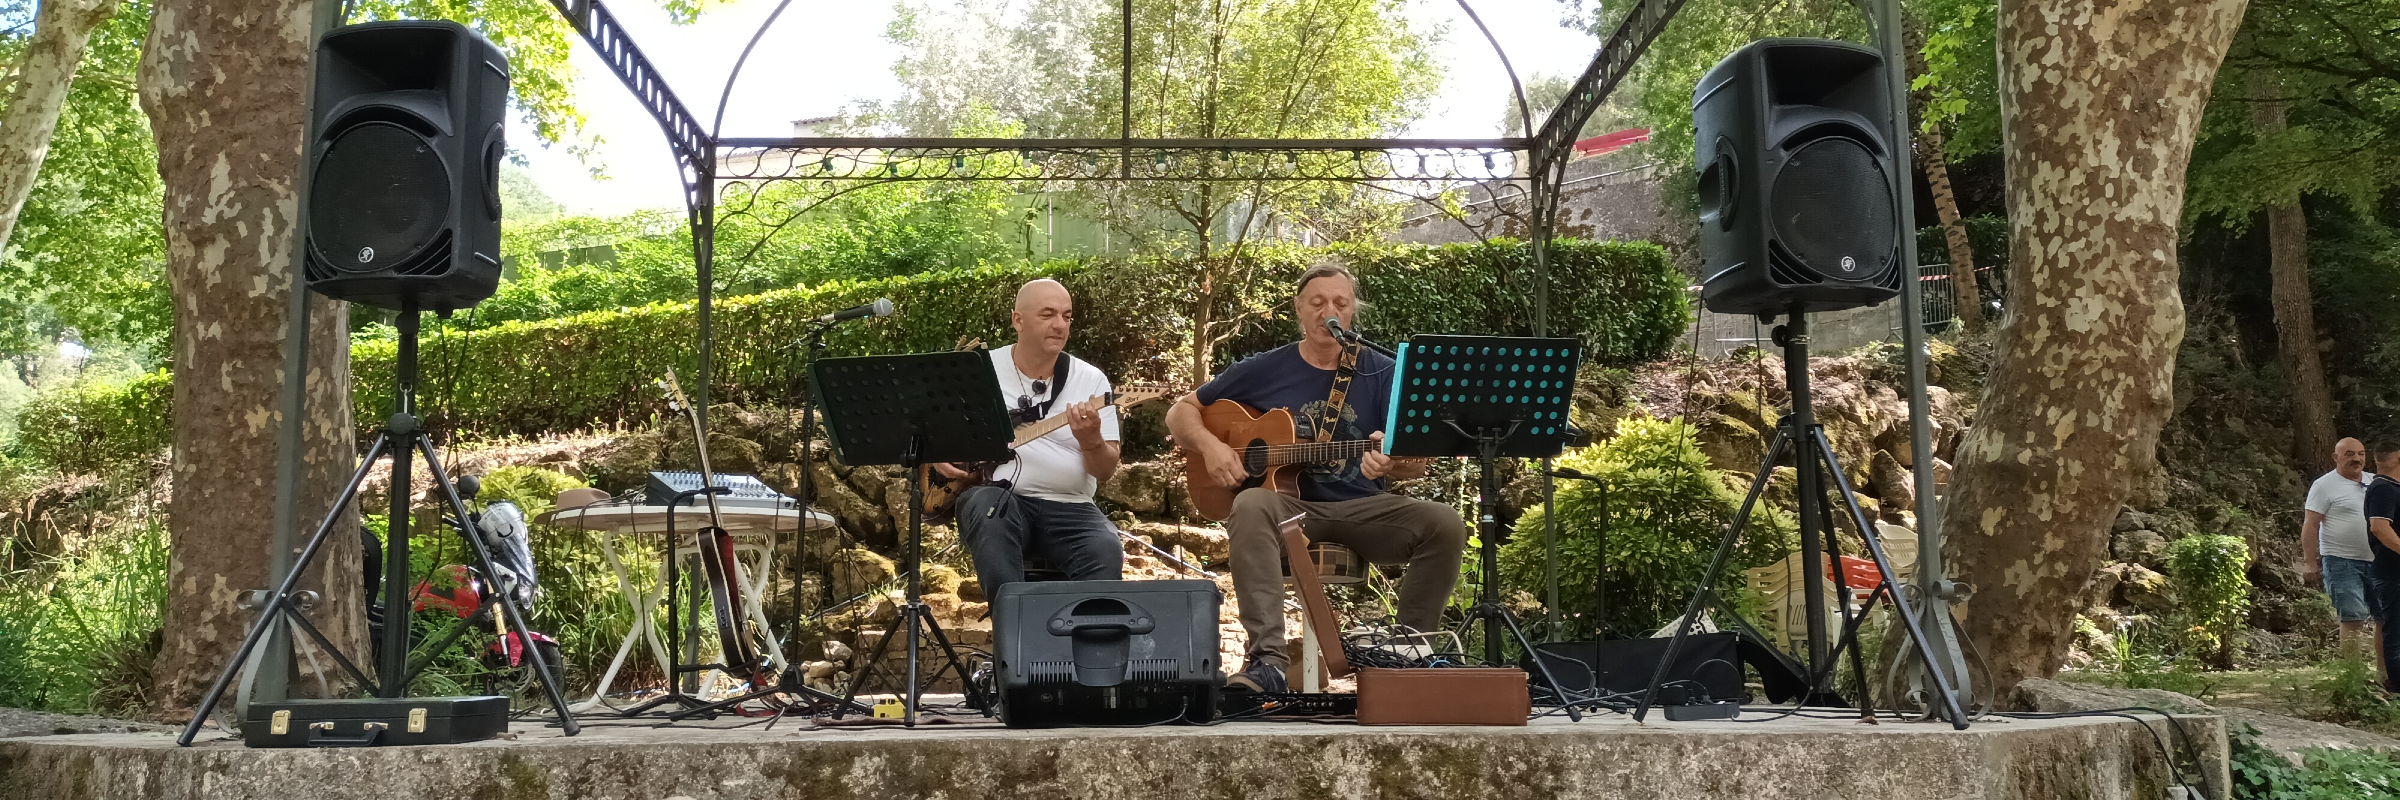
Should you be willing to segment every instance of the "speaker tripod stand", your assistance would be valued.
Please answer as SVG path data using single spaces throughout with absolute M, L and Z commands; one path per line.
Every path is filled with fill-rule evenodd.
M 414 412 L 420 312 L 414 301 L 403 304 L 396 324 L 399 332 L 393 411 L 335 502 L 275 589 L 265 599 L 259 616 L 207 692 L 177 741 L 188 747 L 260 643 L 275 626 L 289 620 L 337 663 L 357 685 L 378 698 L 403 698 L 411 681 L 431 660 L 409 665 L 413 589 L 408 542 L 412 456 L 422 456 L 448 511 L 463 524 L 467 549 L 484 578 L 498 584 L 504 580 L 487 543 L 468 521 L 474 519 L 443 467 L 429 435 Z M 390 514 L 385 555 L 381 608 L 384 625 L 376 656 L 379 681 L 371 679 L 309 620 L 301 607 L 297 586 L 381 457 L 391 456 Z M 523 650 L 565 735 L 576 735 L 581 727 L 571 714 L 553 668 L 534 642 L 528 619 L 512 585 L 495 585 L 503 624 L 525 644 Z
M 1773 341 L 1783 348 L 1787 387 L 1793 410 L 1781 419 L 1743 502 L 1729 524 L 1634 713 L 1635 721 L 1643 721 L 1705 605 L 1722 605 L 1714 588 L 1786 449 L 1795 451 L 1804 600 L 1806 610 L 1808 686 L 1801 695 L 1803 704 L 1824 694 L 1837 660 L 1847 652 L 1858 682 L 1856 705 L 1863 716 L 1872 714 L 1872 702 L 1857 635 L 1878 601 L 1888 597 L 1922 663 L 1938 663 L 1882 547 L 1847 480 L 1835 454 L 1813 414 L 1808 367 L 1808 323 L 1804 306 L 1794 305 L 1787 324 L 1774 328 Z M 1839 494 L 1880 576 L 1863 609 L 1852 612 L 1844 570 L 1827 566 L 1840 557 L 1831 512 L 1825 501 L 1827 478 Z M 1943 701 L 1940 707 L 1957 730 L 1969 725 L 1945 672 L 1929 669 Z M 1832 579 L 1841 608 L 1842 632 L 1829 651 L 1825 626 L 1823 580 Z

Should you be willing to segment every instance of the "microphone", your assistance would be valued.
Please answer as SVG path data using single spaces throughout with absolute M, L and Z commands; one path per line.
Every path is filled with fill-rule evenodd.
M 864 317 L 883 317 L 891 315 L 894 309 L 892 302 L 887 298 L 879 298 L 871 303 L 856 306 L 823 315 L 817 318 L 816 323 L 829 324 Z
M 1560 467 L 1551 470 L 1549 474 L 1554 477 L 1564 479 L 1585 481 L 1595 483 L 1605 483 L 1604 479 L 1586 474 L 1572 468 Z
M 1337 342 L 1356 343 L 1360 340 L 1356 334 L 1344 328 L 1338 318 L 1330 316 L 1324 320 L 1324 325 Z

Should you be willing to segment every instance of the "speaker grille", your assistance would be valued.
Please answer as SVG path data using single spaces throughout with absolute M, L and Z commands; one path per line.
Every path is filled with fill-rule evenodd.
M 415 132 L 388 122 L 369 122 L 339 132 L 319 163 L 310 194 L 310 241 L 320 260 L 348 273 L 371 273 L 397 268 L 416 273 L 424 268 L 408 269 L 420 254 L 449 240 L 446 229 L 453 194 L 446 167 L 431 143 Z
M 1854 139 L 1835 136 L 1808 141 L 1789 156 L 1777 174 L 1772 188 L 1773 232 L 1776 239 L 1799 264 L 1793 265 L 1835 282 L 1874 282 L 1888 269 L 1895 240 L 1895 202 L 1887 174 L 1872 150 Z

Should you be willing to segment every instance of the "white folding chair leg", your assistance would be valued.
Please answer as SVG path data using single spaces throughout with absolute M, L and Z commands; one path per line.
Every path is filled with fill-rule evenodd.
M 1307 693 L 1322 693 L 1324 674 L 1323 659 L 1315 632 L 1311 630 L 1308 618 L 1305 613 L 1300 617 L 1299 628 L 1301 642 L 1300 655 L 1299 684 L 1293 691 Z

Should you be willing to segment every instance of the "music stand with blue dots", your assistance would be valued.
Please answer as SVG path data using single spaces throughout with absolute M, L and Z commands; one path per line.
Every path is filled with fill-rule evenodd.
M 1530 656 L 1533 646 L 1498 597 L 1497 544 L 1502 532 L 1497 517 L 1501 496 L 1496 462 L 1502 457 L 1543 458 L 1559 455 L 1572 434 L 1567 420 L 1582 346 L 1578 338 L 1556 338 L 1419 335 L 1400 344 L 1385 427 L 1384 453 L 1397 457 L 1469 457 L 1482 465 L 1478 528 L 1483 560 L 1482 594 L 1462 624 L 1462 633 L 1480 619 L 1485 625 L 1485 658 L 1492 665 L 1503 663 L 1502 629 Z M 1544 659 L 1530 659 L 1540 679 L 1574 720 L 1581 715 L 1551 675 Z

